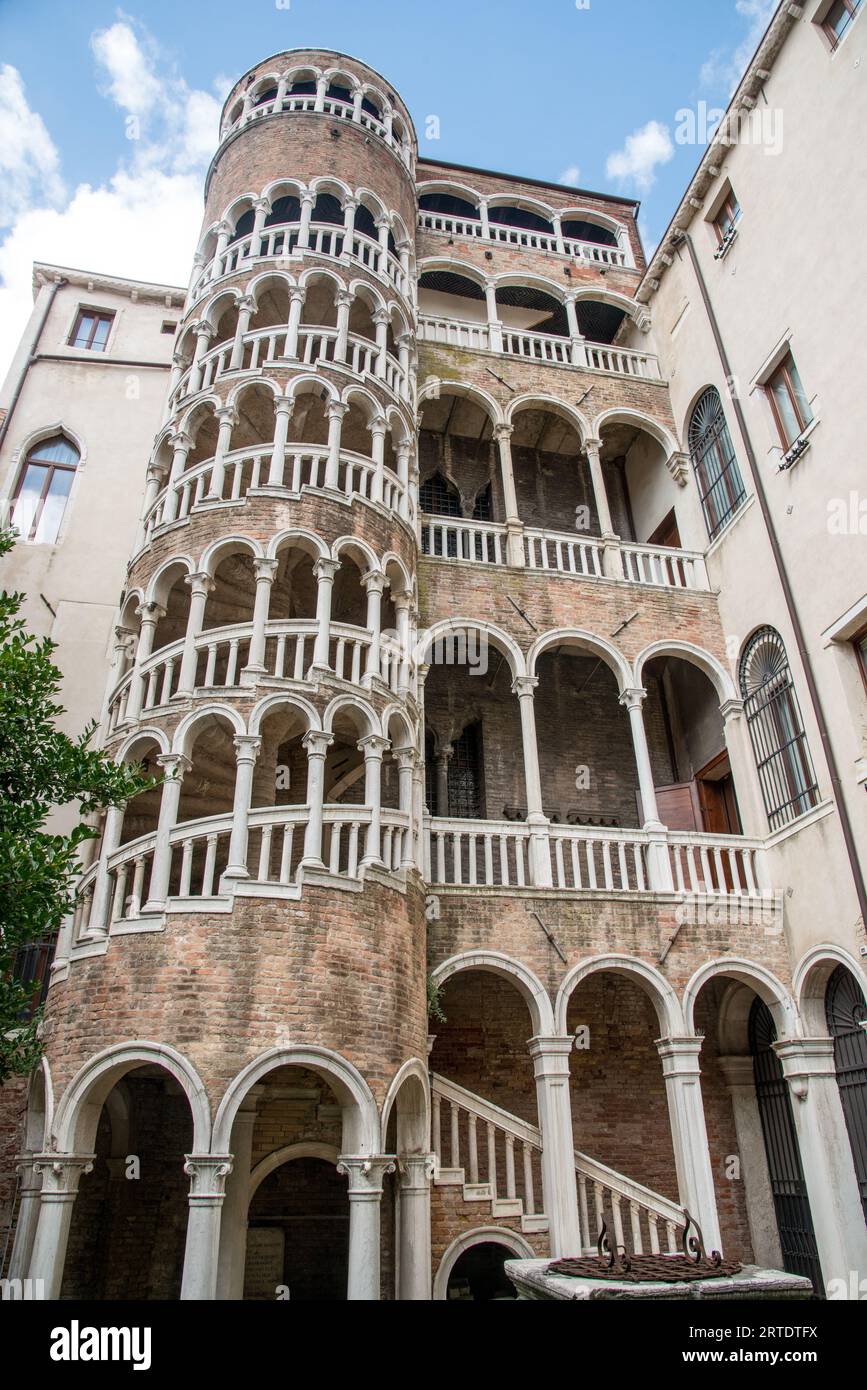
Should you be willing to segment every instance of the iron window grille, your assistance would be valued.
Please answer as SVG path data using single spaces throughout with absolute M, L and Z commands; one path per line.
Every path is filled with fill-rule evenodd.
M 740 670 L 740 684 L 765 807 L 771 830 L 778 830 L 817 804 L 818 789 L 791 672 L 782 638 L 774 629 L 767 627 L 755 633 L 743 653 Z
M 694 409 L 689 429 L 689 450 L 696 477 L 709 538 L 713 540 L 725 527 L 745 501 L 746 493 L 719 394 L 715 388 L 709 388 L 702 396 Z

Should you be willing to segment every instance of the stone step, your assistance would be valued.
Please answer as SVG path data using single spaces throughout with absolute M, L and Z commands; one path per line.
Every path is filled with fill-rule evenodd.
M 439 1168 L 436 1173 L 434 1179 L 435 1185 L 448 1186 L 464 1186 L 465 1182 L 465 1170 L 461 1168 L 455 1169 Z
M 464 1200 L 468 1202 L 489 1202 L 493 1200 L 493 1195 L 491 1187 L 489 1183 L 468 1184 L 464 1183 L 463 1192 Z
M 491 1200 L 492 1214 L 496 1217 L 523 1217 L 524 1213 L 522 1199 L 501 1199 Z

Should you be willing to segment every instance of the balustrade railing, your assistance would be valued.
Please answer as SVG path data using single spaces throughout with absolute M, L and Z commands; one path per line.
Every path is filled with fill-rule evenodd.
M 303 324 L 299 328 L 294 356 L 289 357 L 289 333 L 286 324 L 247 332 L 241 339 L 241 351 L 236 358 L 234 339 L 223 342 L 202 356 L 198 391 L 207 391 L 227 371 L 250 371 L 288 363 L 312 366 L 319 362 L 344 364 L 357 375 L 368 375 L 384 382 L 394 395 L 405 401 L 411 399 L 409 381 L 396 358 L 390 353 L 380 354 L 375 342 L 356 333 L 349 333 L 344 356 L 337 357 L 338 333 L 337 328 Z M 171 397 L 175 406 L 189 394 L 194 370 L 191 366 L 182 375 Z
M 310 228 L 306 250 L 328 258 L 347 258 L 385 279 L 409 302 L 413 296 L 413 283 L 399 258 L 366 234 L 337 224 L 312 222 Z M 228 275 L 237 273 L 257 259 L 292 256 L 298 250 L 301 228 L 300 221 L 267 226 L 255 237 L 251 233 L 232 242 L 206 265 L 194 283 L 191 297 L 194 301 L 211 284 Z
M 457 559 L 499 565 L 507 564 L 507 533 L 505 527 L 488 523 L 431 517 L 423 517 L 421 527 L 421 551 L 423 555 L 447 559 Z
M 525 563 L 528 568 L 548 570 L 590 578 L 603 578 L 602 556 L 603 552 L 601 544 L 591 537 L 531 529 L 524 532 Z
M 199 506 L 221 502 L 242 502 L 250 492 L 263 488 L 280 488 L 296 495 L 306 488 L 325 489 L 329 454 L 327 446 L 286 444 L 282 458 L 273 466 L 274 445 L 270 444 L 249 449 L 234 450 L 224 456 L 220 476 L 213 458 L 198 463 L 179 476 L 158 495 L 144 521 L 144 538 L 147 543 L 161 526 L 184 520 Z M 371 458 L 341 449 L 335 490 L 351 501 L 356 498 L 368 503 L 377 502 L 397 516 L 412 523 L 414 510 L 408 489 L 388 467 L 382 468 L 382 498 L 375 498 L 377 467 Z
M 479 351 L 493 351 L 555 366 L 570 366 L 589 370 L 658 381 L 662 379 L 657 356 L 639 351 L 548 334 L 536 333 L 504 327 L 493 327 L 487 323 L 423 314 L 418 319 L 418 337 L 420 341 Z
M 707 591 L 710 587 L 704 557 L 699 553 L 676 549 L 624 543 L 620 547 L 624 579 L 636 583 Z
M 401 141 L 385 123 L 363 109 L 358 109 L 353 102 L 326 96 L 323 103 L 313 94 L 295 94 L 287 93 L 252 106 L 221 131 L 221 141 L 245 126 L 265 117 L 284 112 L 296 112 L 310 114 L 319 112 L 333 118 L 357 124 L 376 135 L 392 148 L 407 167 L 412 169 L 413 159 L 410 143 Z
M 613 267 L 629 267 L 629 259 L 622 247 L 564 237 L 559 240 L 554 234 L 519 228 L 500 223 L 489 223 L 486 231 L 480 219 L 464 218 L 422 210 L 419 216 L 419 227 L 424 230 L 491 241 L 543 252 L 547 254 L 560 254 L 576 259 Z

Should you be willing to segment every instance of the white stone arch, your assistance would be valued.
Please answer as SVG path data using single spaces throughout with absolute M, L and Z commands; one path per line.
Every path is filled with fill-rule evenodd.
M 547 650 L 561 646 L 576 646 L 598 657 L 614 674 L 621 694 L 633 685 L 632 670 L 625 656 L 611 641 L 596 634 L 575 628 L 553 630 L 540 635 L 534 643 L 527 656 L 527 668 L 530 675 L 535 677 L 538 660 Z
M 483 290 L 491 283 L 496 283 L 495 278 L 474 264 L 463 259 L 459 256 L 435 255 L 425 258 L 418 266 L 417 271 L 419 279 L 427 273 L 443 272 L 458 275 L 471 281 Z
M 145 603 L 162 603 L 167 596 L 168 591 L 165 582 L 170 571 L 179 566 L 186 570 L 187 574 L 193 574 L 196 564 L 190 555 L 175 555 L 166 558 L 152 575 L 147 589 Z
M 774 1018 L 779 1039 L 803 1035 L 792 996 L 776 975 L 763 965 L 740 957 L 720 957 L 706 962 L 696 970 L 684 989 L 682 1010 L 686 1035 L 695 1035 L 694 1011 L 697 998 L 704 985 L 716 977 L 725 977 L 747 986 L 767 1004 Z
M 237 223 L 246 212 L 253 211 L 253 206 L 260 195 L 252 189 L 242 194 L 236 196 L 223 212 L 219 220 L 230 227 L 232 236 L 234 235 Z
M 430 629 L 420 630 L 414 655 L 418 665 L 425 664 L 435 643 L 464 636 L 469 632 L 476 632 L 484 636 L 506 657 L 514 679 L 527 673 L 527 669 L 524 654 L 516 642 L 500 628 L 491 623 L 478 619 L 454 617 L 437 622 Z
M 247 89 L 251 98 L 255 98 L 258 93 L 269 86 L 277 87 L 281 79 L 281 75 L 274 71 L 259 75 Z
M 361 87 L 361 80 L 347 69 L 338 65 L 335 65 L 322 71 L 322 76 L 329 86 L 336 81 L 339 86 L 348 86 L 353 94 Z
M 403 706 L 397 702 L 392 702 L 383 711 L 381 721 L 381 732 L 385 738 L 389 738 L 388 730 L 392 719 L 397 719 L 403 723 L 406 740 L 405 745 L 392 743 L 394 747 L 408 746 L 415 747 L 417 734 L 412 721 Z
M 400 1153 L 413 1153 L 428 1152 L 430 1145 L 430 1115 L 431 1099 L 430 1078 L 427 1066 L 416 1057 L 403 1064 L 391 1080 L 382 1108 L 381 1133 L 381 1152 L 387 1152 L 387 1135 L 392 1110 L 399 1102 L 402 1091 L 406 1083 L 410 1083 L 409 1089 L 416 1090 L 416 1102 L 411 1108 L 411 1113 L 402 1119 L 398 1116 L 398 1125 L 401 1132 L 398 1136 Z M 421 1089 L 421 1106 L 418 1105 L 418 1094 L 416 1087 Z
M 355 191 L 355 196 L 361 206 L 366 207 L 376 222 L 385 218 L 390 220 L 390 212 L 380 195 L 367 186 L 361 186 Z
M 428 377 L 418 393 L 418 404 L 419 412 L 425 400 L 439 400 L 444 395 L 455 395 L 473 402 L 488 415 L 494 427 L 506 423 L 506 418 L 499 403 L 484 389 L 467 382 L 447 380 L 434 377 Z
M 233 307 L 237 306 L 238 302 L 243 296 L 243 291 L 237 288 L 231 288 L 227 287 L 219 290 L 207 303 L 197 315 L 198 321 L 209 324 L 216 331 L 219 320 L 226 307 L 220 309 L 219 315 L 215 311 L 225 302 Z
M 547 295 L 561 305 L 565 302 L 569 290 L 567 285 L 562 284 L 542 275 L 518 271 L 507 271 L 491 277 L 496 290 L 512 287 L 519 288 L 535 289 Z
M 332 404 L 338 403 L 340 398 L 338 388 L 323 376 L 315 372 L 306 372 L 293 378 L 287 385 L 285 393 L 286 399 L 296 400 L 303 394 L 320 394 L 324 391 L 329 399 L 324 403 L 326 408 Z
M 339 1150 L 333 1146 L 322 1142 L 310 1141 L 295 1143 L 274 1151 L 259 1162 L 250 1174 L 247 1202 L 248 1207 L 262 1183 L 275 1171 L 286 1164 L 300 1159 L 309 1158 L 320 1160 L 337 1166 L 340 1156 Z
M 213 578 L 221 561 L 231 554 L 245 550 L 255 558 L 265 558 L 261 542 L 252 537 L 237 534 L 233 534 L 218 539 L 211 543 L 204 552 L 198 566 L 199 571 Z
M 340 401 L 348 406 L 356 404 L 364 415 L 368 428 L 373 422 L 384 418 L 384 412 L 376 397 L 365 387 L 355 383 L 351 383 L 342 390 Z
M 43 1055 L 28 1079 L 27 1094 L 27 1104 L 24 1137 L 24 1148 L 26 1152 L 37 1153 L 47 1150 L 53 1127 L 55 1106 L 52 1075 L 48 1059 Z
M 114 762 L 119 765 L 125 763 L 136 744 L 149 739 L 155 742 L 159 748 L 162 755 L 170 753 L 170 739 L 164 729 L 155 725 L 145 725 L 128 734 L 114 756 Z
M 287 89 L 292 83 L 300 78 L 306 78 L 311 79 L 315 82 L 319 80 L 323 75 L 323 71 L 318 65 L 308 63 L 294 65 L 283 73 L 283 78 L 287 85 Z
M 289 528 L 275 534 L 268 543 L 266 551 L 266 558 L 275 559 L 283 549 L 294 548 L 303 550 L 316 559 L 330 557 L 330 551 L 325 541 L 316 533 L 300 528 Z
M 478 209 L 483 197 L 479 190 L 458 180 L 443 178 L 427 180 L 417 185 L 417 194 L 420 200 L 425 195 L 441 194 L 457 197 L 472 204 Z
M 342 710 L 351 710 L 362 717 L 366 727 L 362 737 L 381 733 L 380 721 L 372 705 L 359 696 L 351 694 L 335 696 L 329 703 L 322 718 L 322 729 L 329 733 L 333 732 L 334 719 Z
M 520 210 L 530 212 L 551 222 L 556 210 L 541 199 L 526 195 L 511 195 L 505 191 L 487 196 L 488 207 L 514 207 Z
M 99 1115 L 109 1093 L 123 1076 L 141 1066 L 156 1065 L 173 1077 L 187 1095 L 193 1122 L 193 1152 L 199 1154 L 210 1152 L 211 1112 L 205 1086 L 192 1064 L 178 1051 L 169 1045 L 145 1041 L 134 1041 L 114 1045 L 92 1056 L 81 1068 L 68 1086 L 57 1108 L 53 1131 L 56 1150 L 60 1153 L 93 1153 Z
M 371 81 L 360 81 L 363 97 L 378 105 L 381 113 L 380 119 L 384 118 L 385 113 L 388 108 L 389 100 L 385 91 Z
M 256 376 L 242 381 L 231 389 L 227 397 L 226 405 L 231 408 L 235 408 L 238 400 L 243 396 L 254 389 L 263 388 L 270 392 L 275 401 L 283 396 L 283 389 L 280 383 L 268 376 Z
M 303 1045 L 289 1045 L 275 1048 L 259 1056 L 240 1071 L 229 1085 L 219 1105 L 214 1124 L 213 1153 L 230 1153 L 233 1126 L 239 1107 L 251 1088 L 267 1077 L 269 1073 L 282 1067 L 295 1066 L 312 1071 L 325 1081 L 336 1095 L 343 1113 L 342 1153 L 355 1156 L 369 1156 L 377 1153 L 379 1144 L 379 1117 L 374 1097 L 367 1082 L 353 1064 L 331 1050 Z
M 628 230 L 626 224 L 596 209 L 590 208 L 579 204 L 556 210 L 562 222 L 571 221 L 581 221 L 600 226 L 609 231 L 617 237 L 620 244 L 628 238 Z
M 254 736 L 259 735 L 263 721 L 274 711 L 288 706 L 298 710 L 307 720 L 307 730 L 318 731 L 321 727 L 318 712 L 313 704 L 305 698 L 297 694 L 285 692 L 278 692 L 263 698 L 257 703 L 250 714 L 248 723 L 249 733 Z
M 691 643 L 665 639 L 654 643 L 644 649 L 635 661 L 635 688 L 642 688 L 644 669 L 647 663 L 657 657 L 667 656 L 681 659 L 698 668 L 709 679 L 717 694 L 721 705 L 738 698 L 734 683 L 731 676 L 714 655 Z
M 506 409 L 505 416 L 506 423 L 514 428 L 515 417 L 524 411 L 534 409 L 542 409 L 563 419 L 575 427 L 582 449 L 586 438 L 591 437 L 591 429 L 586 417 L 572 404 L 542 392 L 526 392 L 510 401 Z
M 506 980 L 518 990 L 528 1007 L 532 1028 L 532 1036 L 555 1036 L 555 1017 L 550 998 L 542 983 L 531 969 L 507 954 L 488 950 L 473 950 L 458 954 L 441 963 L 432 973 L 433 982 L 440 987 L 455 975 L 472 971 L 488 972 Z
M 355 298 L 361 298 L 366 304 L 372 315 L 378 311 L 389 312 L 389 304 L 385 294 L 380 287 L 359 277 L 354 277 L 348 284 L 348 291 Z
M 673 455 L 681 452 L 675 437 L 667 427 L 643 412 L 624 407 L 603 410 L 593 421 L 593 434 L 598 438 L 602 438 L 602 432 L 608 425 L 619 424 L 630 426 L 642 431 L 654 439 L 664 450 L 667 462 Z
M 557 1032 L 560 1037 L 568 1034 L 567 1018 L 570 1000 L 577 987 L 585 980 L 596 974 L 606 973 L 619 975 L 639 985 L 654 1005 L 662 1037 L 683 1037 L 685 1030 L 681 1006 L 674 988 L 659 970 L 642 959 L 625 954 L 612 953 L 593 957 L 579 963 L 571 968 L 562 981 L 558 991 L 555 1010 Z
M 647 311 L 645 306 L 625 295 L 601 286 L 594 286 L 580 287 L 571 291 L 576 303 L 591 301 L 605 304 L 609 306 L 623 311 L 626 316 L 640 326 L 642 322 L 647 322 Z
M 284 284 L 288 292 L 296 287 L 296 282 L 294 278 L 289 272 L 275 267 L 275 268 L 263 270 L 254 277 L 245 288 L 244 294 L 252 298 L 257 311 L 259 306 L 259 296 L 262 289 L 276 282 Z
M 449 1246 L 443 1255 L 433 1281 L 433 1301 L 443 1301 L 447 1299 L 448 1282 L 452 1271 L 461 1255 L 469 1249 L 482 1244 L 499 1244 L 511 1251 L 516 1258 L 527 1259 L 537 1259 L 537 1253 L 525 1238 L 509 1228 L 495 1226 L 475 1227 L 459 1235 Z
M 188 435 L 194 442 L 202 423 L 208 414 L 215 418 L 217 413 L 223 406 L 223 402 L 218 395 L 210 392 L 206 395 L 198 395 L 193 402 L 185 411 L 178 423 L 177 432 Z M 191 422 L 196 415 L 200 418 L 195 430 L 191 429 Z
M 336 292 L 345 288 L 344 282 L 338 274 L 328 266 L 320 265 L 311 265 L 298 276 L 298 284 L 300 288 L 308 289 L 311 284 L 326 282 L 330 284 Z
M 332 559 L 339 561 L 344 552 L 349 553 L 354 562 L 358 563 L 358 556 L 362 557 L 369 571 L 380 573 L 382 568 L 378 557 L 370 544 L 360 536 L 346 534 L 337 538 L 332 544 L 330 554 Z M 358 554 L 352 554 L 353 550 Z
M 354 192 L 351 186 L 344 180 L 335 175 L 320 175 L 311 180 L 308 191 L 316 198 L 321 194 L 328 194 L 335 197 L 343 209 L 347 200 L 354 197 Z
M 401 581 L 406 591 L 412 592 L 414 587 L 411 573 L 401 557 L 393 551 L 388 551 L 382 556 L 380 567 L 383 573 L 387 572 L 389 566 L 395 567 L 399 572 Z
M 411 253 L 414 253 L 414 243 L 413 238 L 402 216 L 399 212 L 395 211 L 391 215 L 392 231 L 395 241 L 398 246 L 407 245 Z
M 867 974 L 855 957 L 839 945 L 823 942 L 810 948 L 798 963 L 793 978 L 793 994 L 804 1034 L 813 1037 L 828 1035 L 825 999 L 829 978 L 841 964 L 852 974 L 867 1002 Z
M 262 198 L 267 200 L 272 209 L 275 202 L 282 196 L 294 196 L 300 200 L 307 190 L 307 186 L 303 181 L 287 176 L 282 176 L 268 183 L 262 191 Z
M 172 753 L 188 756 L 193 746 L 194 741 L 192 737 L 199 725 L 204 723 L 210 718 L 222 718 L 231 726 L 236 736 L 241 736 L 247 732 L 242 716 L 233 706 L 222 702 L 212 702 L 195 709 L 180 722 L 175 731 L 172 743 Z

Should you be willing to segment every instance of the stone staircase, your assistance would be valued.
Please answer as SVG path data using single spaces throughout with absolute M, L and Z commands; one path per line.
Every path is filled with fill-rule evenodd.
M 495 1219 L 514 1218 L 524 1233 L 547 1233 L 549 1220 L 540 1208 L 542 1137 L 538 1128 L 451 1081 L 435 1074 L 432 1079 L 432 1120 L 436 1186 L 460 1188 L 464 1202 L 477 1205 Z M 593 1254 L 603 1220 L 613 1242 L 635 1254 L 677 1252 L 684 1217 L 677 1203 L 576 1150 L 575 1161 L 583 1253 Z

